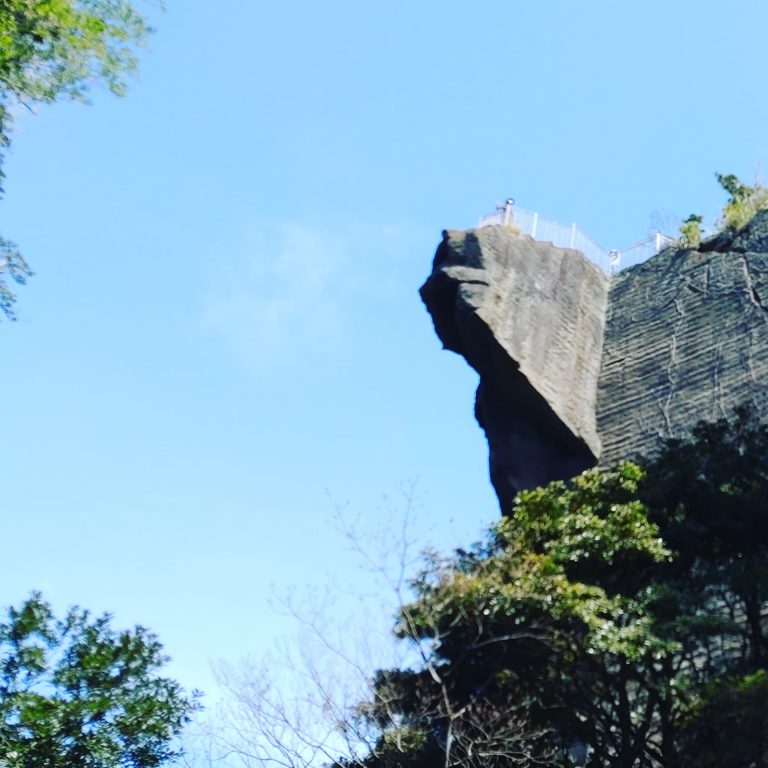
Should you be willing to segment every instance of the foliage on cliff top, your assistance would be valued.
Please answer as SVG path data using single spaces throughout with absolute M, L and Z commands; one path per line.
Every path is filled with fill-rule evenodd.
M 679 229 L 680 233 L 680 238 L 679 242 L 682 248 L 697 248 L 701 242 L 702 236 L 702 231 L 701 226 L 703 222 L 703 216 L 692 213 L 681 225 Z
M 743 229 L 759 211 L 768 209 L 768 188 L 757 182 L 752 186 L 742 183 L 735 174 L 724 174 L 716 173 L 715 177 L 722 188 L 729 196 L 721 212 L 721 216 L 716 225 L 718 232 L 729 230 L 737 232 Z M 679 245 L 683 248 L 699 248 L 703 235 L 702 230 L 703 216 L 692 214 L 683 221 L 679 229 L 680 234 Z
M 754 216 L 758 211 L 768 208 L 768 190 L 761 184 L 757 183 L 751 187 L 741 182 L 738 177 L 732 174 L 724 175 L 716 172 L 716 178 L 723 189 L 729 194 L 729 198 L 723 208 L 719 225 L 719 229 L 728 229 L 741 230 Z

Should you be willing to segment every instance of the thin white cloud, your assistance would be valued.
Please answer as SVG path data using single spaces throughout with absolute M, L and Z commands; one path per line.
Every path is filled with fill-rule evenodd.
M 204 322 L 206 327 L 226 340 L 249 358 L 261 361 L 277 356 L 300 357 L 308 353 L 332 356 L 346 348 L 358 329 L 355 313 L 365 309 L 366 301 L 384 286 L 389 290 L 398 282 L 397 270 L 401 254 L 410 247 L 404 230 L 351 226 L 342 232 L 323 231 L 297 223 L 276 225 L 265 224 L 253 229 L 237 252 L 220 255 L 216 260 L 216 270 L 204 304 Z

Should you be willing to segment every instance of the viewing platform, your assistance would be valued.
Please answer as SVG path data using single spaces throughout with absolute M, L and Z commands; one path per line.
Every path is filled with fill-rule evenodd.
M 518 231 L 540 241 L 549 242 L 558 247 L 578 250 L 607 273 L 612 274 L 622 269 L 645 261 L 658 253 L 664 248 L 674 244 L 677 239 L 661 232 L 657 232 L 622 249 L 606 249 L 587 234 L 576 224 L 564 225 L 533 212 L 517 207 L 511 198 L 502 205 L 497 206 L 496 211 L 481 218 L 477 226 L 503 225 L 513 227 Z

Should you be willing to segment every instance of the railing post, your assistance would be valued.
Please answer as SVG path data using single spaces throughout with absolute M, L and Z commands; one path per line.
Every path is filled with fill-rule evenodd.
M 661 233 L 657 230 L 655 237 L 655 254 L 657 254 L 661 251 L 662 243 L 662 238 Z
M 535 239 L 536 238 L 536 234 L 538 221 L 538 212 L 534 212 L 533 217 L 531 236 Z

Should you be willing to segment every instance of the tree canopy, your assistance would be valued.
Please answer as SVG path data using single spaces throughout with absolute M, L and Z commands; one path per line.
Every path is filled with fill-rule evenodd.
M 167 660 L 157 639 L 141 626 L 131 631 L 115 631 L 108 615 L 93 617 L 86 611 L 74 607 L 63 619 L 57 619 L 38 593 L 16 608 L 10 608 L 0 627 L 0 767 L 9 768 L 155 768 L 179 755 L 173 743 L 196 706 L 196 696 L 187 696 L 176 682 L 158 674 Z
M 374 679 L 370 698 L 357 707 L 346 726 L 378 733 L 363 761 L 339 760 L 339 765 L 363 764 L 367 768 L 428 768 L 440 766 L 590 766 L 690 768 L 763 766 L 768 760 L 768 686 L 766 616 L 768 605 L 768 431 L 742 410 L 733 421 L 700 426 L 689 443 L 670 442 L 656 461 L 644 468 L 625 462 L 611 472 L 588 471 L 570 483 L 560 482 L 518 495 L 513 514 L 494 526 L 484 541 L 447 559 L 431 559 L 413 583 L 415 599 L 400 610 L 396 635 L 421 649 L 424 663 L 414 668 L 381 670 Z
M 144 43 L 150 31 L 146 18 L 127 0 L 0 0 L 0 181 L 2 181 L 2 151 L 9 146 L 14 113 L 20 109 L 54 101 L 63 97 L 86 102 L 91 87 L 100 83 L 119 96 L 125 92 L 127 79 L 135 70 L 137 63 L 137 48 Z M 12 318 L 15 298 L 6 281 L 22 283 L 31 273 L 15 244 L 0 237 L 0 312 Z

